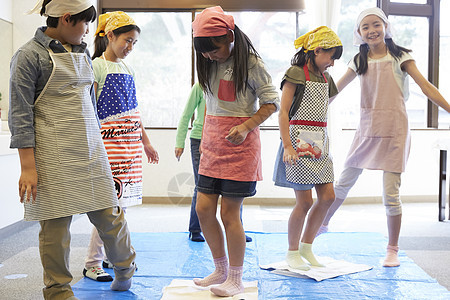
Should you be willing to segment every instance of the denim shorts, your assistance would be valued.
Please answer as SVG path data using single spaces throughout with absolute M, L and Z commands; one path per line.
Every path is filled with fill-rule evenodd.
M 295 183 L 287 181 L 286 176 L 286 171 L 285 164 L 283 161 L 283 157 L 284 149 L 282 144 L 280 141 L 280 144 L 275 164 L 273 176 L 273 180 L 276 186 L 291 188 L 295 190 L 309 190 L 313 188 L 315 184 L 303 184 Z
M 256 181 L 237 181 L 224 179 L 220 179 L 206 176 L 199 174 L 197 187 L 197 191 L 202 193 L 209 194 L 219 194 L 225 197 L 236 198 L 241 198 L 254 196 L 256 193 Z

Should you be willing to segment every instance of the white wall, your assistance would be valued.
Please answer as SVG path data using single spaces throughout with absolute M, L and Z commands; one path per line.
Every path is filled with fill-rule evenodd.
M 12 0 L 0 0 L 0 19 L 2 19 L 9 22 L 12 22 Z

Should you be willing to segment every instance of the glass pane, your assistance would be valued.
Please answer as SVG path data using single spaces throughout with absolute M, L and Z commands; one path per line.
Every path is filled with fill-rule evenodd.
M 396 44 L 412 50 L 411 54 L 415 60 L 417 67 L 424 77 L 427 78 L 428 70 L 428 52 L 429 48 L 428 39 L 429 33 L 428 35 L 429 27 L 428 18 L 422 17 L 388 16 L 394 30 L 394 40 Z M 409 78 L 409 91 L 410 93 L 408 101 L 406 103 L 406 107 L 411 128 L 426 128 L 427 102 L 427 98 L 412 78 Z
M 343 44 L 344 51 L 342 57 L 336 61 L 334 67 L 330 69 L 330 73 L 335 81 L 337 82 L 342 75 L 348 70 L 348 62 L 358 53 L 359 49 L 358 47 L 353 45 L 353 32 L 357 17 L 364 9 L 377 6 L 376 0 L 365 0 L 361 1 L 347 0 L 342 0 L 341 5 L 339 23 L 337 33 Z M 360 84 L 358 79 L 355 79 L 345 88 L 339 96 L 336 104 L 330 107 L 333 114 L 335 125 L 338 121 L 341 128 L 356 128 L 359 123 L 360 99 Z
M 134 19 L 141 29 L 139 40 L 130 56 L 126 58 L 126 62 L 135 69 L 135 77 L 138 100 L 144 126 L 149 127 L 176 127 L 184 108 L 185 103 L 191 88 L 191 61 L 192 49 L 191 26 L 191 12 L 142 12 L 128 14 Z
M 293 42 L 296 37 L 296 13 L 290 12 L 226 12 L 235 18 L 235 22 L 244 33 L 248 35 L 254 46 L 262 58 L 269 73 L 272 77 L 272 81 L 281 97 L 280 85 L 282 77 L 290 65 L 290 61 L 295 52 Z M 263 125 L 268 126 L 278 126 L 278 121 L 277 114 L 273 114 Z
M 440 6 L 440 46 L 439 69 L 439 89 L 442 94 L 447 101 L 450 101 L 450 85 L 447 83 L 450 82 L 450 73 L 447 71 L 450 70 L 450 58 L 448 54 L 450 51 L 450 19 L 445 18 L 444 16 L 448 16 L 450 12 L 450 1 L 441 1 Z M 444 128 L 448 129 L 450 126 L 450 114 L 449 114 L 441 108 L 439 108 L 439 128 Z

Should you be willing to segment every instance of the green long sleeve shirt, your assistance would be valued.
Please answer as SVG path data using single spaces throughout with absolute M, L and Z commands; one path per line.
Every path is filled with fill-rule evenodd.
M 175 148 L 185 148 L 185 141 L 190 121 L 195 111 L 196 111 L 196 115 L 191 132 L 190 138 L 201 139 L 204 120 L 205 108 L 205 100 L 203 95 L 203 91 L 201 87 L 198 83 L 195 83 L 192 88 L 189 97 L 182 115 L 179 121 L 177 129 L 176 142 Z

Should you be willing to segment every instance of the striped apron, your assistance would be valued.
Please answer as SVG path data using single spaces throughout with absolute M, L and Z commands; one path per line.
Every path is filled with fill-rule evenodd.
M 36 167 L 38 176 L 36 204 L 25 204 L 25 220 L 34 220 L 39 221 L 58 218 L 108 208 L 118 204 L 107 156 L 103 145 L 95 112 L 90 95 L 93 82 L 93 72 L 85 53 L 54 53 L 48 49 L 53 65 L 53 70 L 47 83 L 35 103 L 35 118 L 34 122 L 36 139 L 35 152 Z
M 291 182 L 301 184 L 320 184 L 334 182 L 333 164 L 329 152 L 329 146 L 327 132 L 326 128 L 327 124 L 327 113 L 329 98 L 329 91 L 328 84 L 325 77 L 325 83 L 315 82 L 310 81 L 309 71 L 305 63 L 303 68 L 305 73 L 306 80 L 304 94 L 298 109 L 290 121 L 289 129 L 291 142 L 299 157 L 297 164 L 292 166 L 286 165 L 286 179 Z
M 129 74 L 119 73 L 109 73 L 107 62 L 103 56 L 107 71 L 107 75 L 101 92 L 98 99 L 97 108 L 101 124 L 101 132 L 103 140 L 108 156 L 120 206 L 125 207 L 142 204 L 142 131 L 139 112 L 137 106 L 135 83 L 130 71 L 122 61 Z

